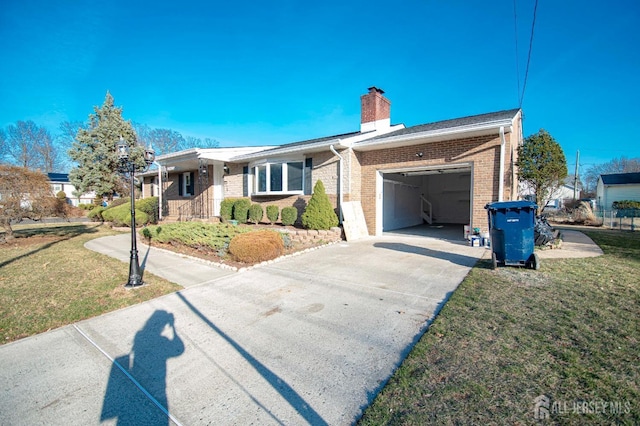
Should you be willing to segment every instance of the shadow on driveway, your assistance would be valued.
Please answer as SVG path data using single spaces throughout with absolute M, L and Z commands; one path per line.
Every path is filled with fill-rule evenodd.
M 215 332 L 236 350 L 272 387 L 275 390 L 294 408 L 299 415 L 303 417 L 308 424 L 315 425 L 329 425 L 296 391 L 288 384 L 272 371 L 249 353 L 240 345 L 212 322 L 188 300 L 185 297 L 180 291 L 177 295 L 188 307 L 195 314 Z
M 374 243 L 374 247 L 381 248 L 408 253 L 416 254 L 449 261 L 455 264 L 469 267 L 475 265 L 479 258 L 454 253 L 441 251 L 402 243 L 382 242 Z

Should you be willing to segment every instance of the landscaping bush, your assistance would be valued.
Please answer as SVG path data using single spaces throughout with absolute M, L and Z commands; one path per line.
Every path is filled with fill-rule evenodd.
M 242 233 L 249 232 L 252 228 L 234 226 L 227 224 L 216 224 L 197 222 L 181 222 L 177 223 L 172 223 L 160 226 L 152 225 L 144 229 L 149 229 L 151 235 L 154 240 L 160 243 L 179 243 L 203 251 L 217 251 L 227 246 L 231 239 L 235 236 Z
M 302 224 L 305 228 L 315 230 L 327 230 L 333 227 L 338 226 L 339 222 L 338 218 L 325 191 L 324 185 L 321 180 L 318 180 L 316 184 L 311 198 L 301 218 Z
M 258 224 L 262 220 L 264 213 L 262 206 L 259 204 L 255 203 L 250 206 L 248 214 L 249 220 L 251 222 L 255 224 Z
M 294 225 L 297 219 L 298 215 L 298 210 L 294 207 L 290 206 L 292 207 L 284 207 L 281 212 L 281 221 L 283 225 L 289 226 Z
M 237 220 L 238 222 L 243 224 L 247 222 L 248 218 L 249 209 L 251 205 L 250 199 L 246 198 L 240 198 L 235 201 L 233 207 L 233 219 Z
M 130 213 L 131 206 L 129 202 L 113 207 L 108 207 L 102 211 L 102 217 L 104 221 L 113 223 L 111 224 L 116 227 L 125 226 L 131 226 L 131 211 Z M 143 211 L 136 208 L 135 215 L 136 213 L 136 225 L 149 224 L 149 216 Z
M 222 200 L 220 207 L 220 216 L 223 221 L 227 221 L 232 220 L 233 216 L 233 209 L 234 203 L 239 199 L 235 198 L 226 198 Z
M 87 216 L 91 221 L 96 222 L 102 222 L 105 220 L 102 216 L 102 214 L 105 209 L 104 207 L 99 206 L 95 206 L 88 212 Z
M 281 235 L 277 232 L 269 230 L 258 231 L 242 234 L 234 237 L 229 244 L 229 253 L 238 261 L 246 263 L 255 263 L 275 259 L 284 253 L 284 243 Z
M 118 206 L 130 202 L 129 198 L 125 197 L 120 197 L 122 198 L 117 198 L 112 200 L 109 204 L 109 208 Z M 98 205 L 101 205 L 102 201 L 96 198 L 97 202 L 98 200 Z
M 279 207 L 276 205 L 268 205 L 266 208 L 266 214 L 269 221 L 272 225 L 276 222 L 277 222 L 279 215 Z
M 148 217 L 148 223 L 154 223 L 154 224 L 158 222 L 159 206 L 159 201 L 158 197 L 148 197 L 140 200 L 136 201 L 136 210 L 142 211 L 146 213 Z M 137 213 L 136 215 L 136 220 L 138 221 Z
M 615 210 L 639 209 L 640 209 L 640 203 L 639 201 L 627 200 L 623 200 L 621 201 L 614 201 L 612 204 L 612 208 Z

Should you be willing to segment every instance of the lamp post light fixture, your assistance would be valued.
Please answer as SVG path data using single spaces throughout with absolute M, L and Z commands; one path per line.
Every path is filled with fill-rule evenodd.
M 118 157 L 118 170 L 125 175 L 129 175 L 131 188 L 131 243 L 130 258 L 129 277 L 125 288 L 131 288 L 140 286 L 144 284 L 140 268 L 138 256 L 136 232 L 135 211 L 135 172 L 145 172 L 156 158 L 154 152 L 150 147 L 144 149 L 144 164 L 135 161 L 135 159 L 128 143 L 121 136 L 116 148 Z

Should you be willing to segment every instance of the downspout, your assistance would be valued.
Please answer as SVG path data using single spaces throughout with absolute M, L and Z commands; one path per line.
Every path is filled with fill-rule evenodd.
M 343 201 L 343 157 L 337 152 L 332 144 L 329 149 L 339 158 L 339 203 L 338 207 L 339 215 L 339 221 L 341 225 L 343 221 L 342 207 Z M 338 139 L 338 144 L 340 141 Z
M 158 210 L 159 208 L 159 215 L 158 217 L 161 222 L 163 218 L 162 213 L 162 205 L 163 207 L 162 195 L 163 191 L 162 190 L 163 187 L 162 182 L 162 167 L 158 162 L 154 161 L 153 164 L 157 165 L 158 169 L 158 189 L 159 205 Z
M 505 139 L 504 126 L 500 126 L 500 129 L 499 129 L 501 141 L 500 150 L 499 176 L 498 201 L 501 202 L 503 201 L 504 183 L 504 162 L 506 141 Z

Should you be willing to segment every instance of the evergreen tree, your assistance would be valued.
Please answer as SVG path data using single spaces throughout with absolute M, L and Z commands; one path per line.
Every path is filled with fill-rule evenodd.
M 131 123 L 122 117 L 122 108 L 114 106 L 114 99 L 108 91 L 102 107 L 94 107 L 94 113 L 89 115 L 89 121 L 87 125 L 79 129 L 72 147 L 69 151 L 70 158 L 77 163 L 77 167 L 73 168 L 69 174 L 69 179 L 81 193 L 95 191 L 98 196 L 106 196 L 110 198 L 117 192 L 122 192 L 124 188 L 122 176 L 118 172 L 118 157 L 116 148 L 121 136 L 129 146 L 131 159 L 142 166 L 144 162 L 144 148 L 136 143 L 136 134 Z
M 567 175 L 567 168 L 565 155 L 561 147 L 550 134 L 541 128 L 538 133 L 529 136 L 525 139 L 523 144 L 518 149 L 518 159 L 517 163 L 519 180 L 525 184 L 534 191 L 538 207 L 543 210 L 545 205 L 549 198 L 563 182 Z
M 339 220 L 327 195 L 323 184 L 321 180 L 318 180 L 314 187 L 312 196 L 301 218 L 303 226 L 308 229 L 321 230 L 326 230 L 339 225 Z

